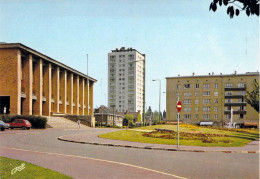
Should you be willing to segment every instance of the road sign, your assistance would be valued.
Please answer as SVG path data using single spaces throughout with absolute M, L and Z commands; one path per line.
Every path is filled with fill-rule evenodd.
M 176 107 L 178 112 L 180 112 L 182 108 L 182 105 L 180 100 L 179 102 L 178 100 L 177 105 Z

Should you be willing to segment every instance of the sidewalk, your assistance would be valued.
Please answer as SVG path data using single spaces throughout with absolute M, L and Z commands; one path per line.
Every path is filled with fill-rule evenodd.
M 58 139 L 62 141 L 63 141 L 86 144 L 99 145 L 110 146 L 119 147 L 138 148 L 142 149 L 159 150 L 173 151 L 194 152 L 213 152 L 234 153 L 259 153 L 259 140 L 253 141 L 246 145 L 242 147 L 211 147 L 189 146 L 182 146 L 181 143 L 178 149 L 176 145 L 151 144 L 149 143 L 144 143 L 125 141 L 116 140 L 99 138 L 98 135 L 104 133 L 105 133 L 109 132 L 105 130 L 103 131 L 92 129 L 92 131 L 90 132 L 85 133 L 62 136 L 61 135 Z

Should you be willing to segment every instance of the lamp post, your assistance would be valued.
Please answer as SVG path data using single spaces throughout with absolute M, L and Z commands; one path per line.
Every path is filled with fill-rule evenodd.
M 143 116 L 142 114 L 143 125 L 145 125 L 145 59 L 141 60 L 137 60 L 133 61 L 134 63 L 143 61 Z
M 160 117 L 160 113 L 161 113 L 160 109 L 161 103 L 161 80 L 160 79 L 156 79 L 151 81 L 159 81 L 159 124 L 161 122 Z
M 89 115 L 89 82 L 88 69 L 88 53 L 87 56 L 87 78 L 88 76 L 87 81 L 87 115 Z

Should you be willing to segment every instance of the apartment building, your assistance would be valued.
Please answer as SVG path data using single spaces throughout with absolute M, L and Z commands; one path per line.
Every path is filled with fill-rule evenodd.
M 134 49 L 122 47 L 122 48 L 114 50 L 108 54 L 108 107 L 116 109 L 118 112 L 133 111 L 131 112 L 143 111 L 144 106 L 145 92 L 145 54 L 143 54 Z
M 226 74 L 214 75 L 214 73 L 202 76 L 196 76 L 193 72 L 193 76 L 188 76 L 166 77 L 167 88 L 166 109 L 167 109 L 166 118 L 167 120 L 176 121 L 177 117 L 176 103 L 179 98 L 182 103 L 182 109 L 180 113 L 180 120 L 185 123 L 197 123 L 201 121 L 212 121 L 216 123 L 222 124 L 222 122 L 229 122 L 231 117 L 231 107 L 233 111 L 233 122 L 239 123 L 246 122 L 255 122 L 259 123 L 259 115 L 250 105 L 245 102 L 244 97 L 247 90 L 252 90 L 252 83 L 255 78 L 259 82 L 259 72 L 248 72 L 244 74 L 237 74 L 236 72 L 233 74 Z
M 93 87 L 96 80 L 51 58 L 43 54 L 20 43 L 1 43 L 0 46 L 0 113 L 11 114 L 36 115 L 44 115 L 48 116 L 52 113 L 57 113 L 83 115 L 93 115 Z

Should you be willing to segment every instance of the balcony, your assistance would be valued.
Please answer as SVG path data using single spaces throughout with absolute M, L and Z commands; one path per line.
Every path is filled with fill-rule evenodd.
M 246 87 L 225 87 L 225 91 L 245 91 L 246 89 Z
M 224 105 L 225 106 L 246 106 L 246 102 L 240 102 L 232 103 L 234 102 L 230 103 L 225 102 Z
M 242 95 L 225 95 L 225 99 L 237 99 L 245 97 Z
M 246 110 L 239 110 L 237 111 L 233 111 L 233 114 L 246 114 Z M 231 114 L 231 111 L 230 110 L 226 110 L 225 109 L 224 114 Z

